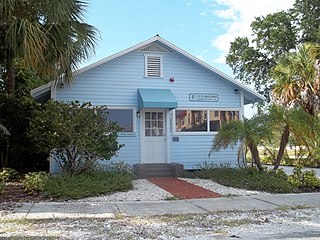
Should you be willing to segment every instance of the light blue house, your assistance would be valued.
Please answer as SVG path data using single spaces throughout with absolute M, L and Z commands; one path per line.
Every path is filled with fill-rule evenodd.
M 59 101 L 71 101 L 90 102 L 94 105 L 106 106 L 110 120 L 117 122 L 123 129 L 119 136 L 119 142 L 125 145 L 112 160 L 120 160 L 132 165 L 137 164 L 166 163 L 182 163 L 185 169 L 192 169 L 205 161 L 212 161 L 218 164 L 229 163 L 234 166 L 237 164 L 237 149 L 228 149 L 213 153 L 209 160 L 208 156 L 214 135 L 223 123 L 233 119 L 242 119 L 244 105 L 264 100 L 262 96 L 216 69 L 162 38 L 157 35 L 152 38 L 76 71 L 74 84 L 68 87 L 62 85 L 56 86 L 48 84 L 32 91 L 32 94 L 36 99 L 50 97 Z M 56 171 L 53 164 L 51 171 Z

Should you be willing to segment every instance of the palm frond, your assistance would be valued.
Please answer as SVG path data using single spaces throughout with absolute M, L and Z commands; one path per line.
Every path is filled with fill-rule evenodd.
M 0 124 L 0 131 L 1 131 L 3 135 L 9 136 L 10 134 L 10 133 L 4 125 Z
M 5 37 L 7 60 L 19 58 L 19 62 L 30 68 L 39 74 L 44 79 L 59 81 L 63 79 L 67 84 L 71 84 L 73 80 L 73 73 L 78 67 L 80 63 L 89 58 L 95 54 L 94 48 L 99 36 L 98 30 L 94 27 L 84 22 L 85 18 L 84 14 L 88 5 L 88 1 L 80 0 L 70 0 L 66 1 L 56 0 L 48 0 L 44 1 L 34 0 L 23 1 L 19 0 L 0 0 L 0 11 L 3 30 L 6 34 Z

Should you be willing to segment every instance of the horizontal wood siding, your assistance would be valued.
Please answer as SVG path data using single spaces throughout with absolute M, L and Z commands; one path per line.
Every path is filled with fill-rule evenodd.
M 72 86 L 57 89 L 55 98 L 60 101 L 72 101 L 77 100 L 81 102 L 91 102 L 93 105 L 138 107 L 138 88 L 171 89 L 178 102 L 178 108 L 240 108 L 240 94 L 235 94 L 233 85 L 216 74 L 209 72 L 197 64 L 182 56 L 172 52 L 160 53 L 163 57 L 163 78 L 148 78 L 144 77 L 144 53 L 134 51 L 91 69 L 76 76 Z M 209 159 L 207 158 L 212 138 L 208 136 L 180 136 L 180 142 L 172 142 L 170 148 L 171 162 L 176 162 L 184 164 L 188 168 L 193 168 L 197 162 L 202 162 Z M 122 160 L 131 164 L 140 162 L 140 139 L 139 118 L 137 118 L 136 131 L 136 136 L 129 136 L 119 137 L 119 142 L 126 145 L 119 152 L 118 156 L 113 158 L 115 160 Z M 189 102 L 189 93 L 215 93 L 219 95 L 219 102 Z M 227 150 L 214 154 L 218 162 L 226 162 L 231 161 L 232 151 Z M 172 77 L 174 78 L 174 82 L 168 81 Z
M 119 151 L 117 155 L 112 158 L 111 160 L 116 161 L 124 161 L 125 163 L 133 165 L 134 164 L 140 163 L 140 137 L 139 139 L 140 129 L 139 118 L 137 118 L 137 122 L 136 135 L 134 136 L 119 136 L 118 139 L 119 143 L 124 145 Z
M 137 88 L 154 88 L 171 89 L 178 101 L 178 107 L 209 107 L 236 108 L 240 108 L 240 94 L 234 94 L 234 86 L 219 76 L 208 72 L 198 65 L 194 64 L 182 57 L 172 53 L 163 53 L 163 78 L 144 78 L 144 57 L 143 53 L 137 52 L 132 52 L 76 76 L 75 81 L 72 87 L 57 88 L 56 99 L 63 101 L 68 101 L 76 99 L 82 102 L 89 101 L 95 105 L 137 105 Z M 219 94 L 219 102 L 189 102 L 189 93 L 215 93 Z M 172 83 L 169 81 L 170 76 L 176 80 Z
M 237 148 L 231 149 L 222 150 L 217 152 L 212 152 L 209 159 L 209 154 L 211 147 L 213 136 L 192 136 L 179 136 L 179 142 L 172 142 L 172 139 L 170 144 L 171 154 L 171 162 L 184 164 L 184 169 L 195 169 L 199 167 L 198 165 L 205 163 L 203 162 L 213 163 L 218 165 L 223 164 L 229 164 L 233 167 L 237 165 Z
M 178 107 L 193 107 L 226 108 L 240 108 L 240 94 L 235 94 L 234 91 L 235 87 L 219 76 L 211 73 L 185 59 L 173 54 L 168 54 L 164 59 L 164 73 L 166 81 L 173 76 L 175 81 L 171 84 L 169 84 L 170 88 L 178 101 Z M 219 95 L 219 102 L 193 102 L 189 101 L 189 93 L 215 93 Z

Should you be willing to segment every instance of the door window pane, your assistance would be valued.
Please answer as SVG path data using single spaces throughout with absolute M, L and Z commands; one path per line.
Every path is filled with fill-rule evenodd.
M 157 128 L 157 121 L 152 121 L 152 128 Z
M 145 129 L 145 136 L 151 136 L 151 130 L 149 129 Z
M 156 112 L 152 112 L 151 114 L 152 116 L 152 120 L 156 120 L 157 118 L 157 113 Z
M 163 121 L 164 115 L 162 112 L 146 112 L 145 115 L 145 136 L 151 137 L 164 136 L 164 125 Z M 151 115 L 151 120 L 149 120 L 150 118 Z

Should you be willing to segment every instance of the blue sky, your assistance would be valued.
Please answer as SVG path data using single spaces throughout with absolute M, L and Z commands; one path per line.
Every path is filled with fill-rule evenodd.
M 250 35 L 250 24 L 255 16 L 263 15 L 291 7 L 294 1 L 288 0 L 183 0 L 89 0 L 89 6 L 86 15 L 88 22 L 98 28 L 101 34 L 101 38 L 96 49 L 96 56 L 82 65 L 87 65 L 90 63 L 101 59 L 125 49 L 145 40 L 152 37 L 157 34 L 174 44 L 217 68 L 227 74 L 233 77 L 231 69 L 225 63 L 224 58 L 228 51 L 230 42 L 237 36 L 246 36 Z
M 225 57 L 228 52 L 230 42 L 239 36 L 250 36 L 250 24 L 256 17 L 292 7 L 294 0 L 184 0 L 88 0 L 89 4 L 88 10 L 86 14 L 86 21 L 90 24 L 95 26 L 101 32 L 101 40 L 99 40 L 95 57 L 81 65 L 84 66 L 130 47 L 150 38 L 158 34 L 165 39 L 223 72 L 233 77 L 232 71 L 225 63 Z

